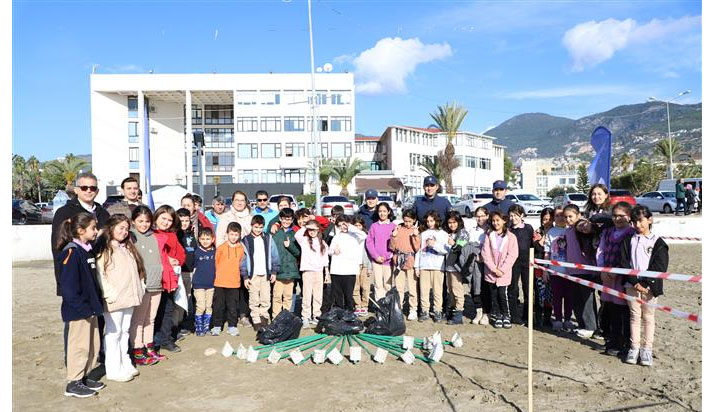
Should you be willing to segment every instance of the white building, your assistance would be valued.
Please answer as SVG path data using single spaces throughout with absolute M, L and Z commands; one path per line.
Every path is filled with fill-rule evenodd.
M 372 171 L 360 174 L 356 181 L 357 192 L 362 192 L 371 186 L 381 193 L 402 196 L 411 196 L 422 193 L 423 178 L 428 175 L 418 165 L 426 157 L 435 157 L 439 151 L 446 147 L 446 134 L 438 129 L 428 129 L 406 126 L 389 126 L 379 138 L 373 137 L 356 138 L 357 152 L 361 159 L 372 162 Z M 503 166 L 504 146 L 494 144 L 495 138 L 470 132 L 461 131 L 456 136 L 454 142 L 456 156 L 461 160 L 461 166 L 455 170 L 452 175 L 455 194 L 459 195 L 476 192 L 490 192 L 494 180 L 504 179 Z
M 245 184 L 300 183 L 306 193 L 312 190 L 312 170 L 308 167 L 316 148 L 311 141 L 312 122 L 311 107 L 311 74 L 138 74 L 122 75 L 92 74 L 90 79 L 92 147 L 92 166 L 101 187 L 115 187 L 128 175 L 139 178 L 141 190 L 146 190 L 148 171 L 151 185 L 187 185 L 198 182 L 198 161 L 193 144 L 193 131 L 202 130 L 205 134 L 204 183 Z M 355 117 L 354 112 L 354 77 L 348 73 L 316 73 L 317 128 L 321 144 L 319 153 L 326 158 L 347 158 L 353 155 Z

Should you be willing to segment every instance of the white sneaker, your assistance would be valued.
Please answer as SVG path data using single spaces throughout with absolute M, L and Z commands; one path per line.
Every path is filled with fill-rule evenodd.
M 563 322 L 561 321 L 554 321 L 552 325 L 552 330 L 556 332 L 561 331 L 563 328 Z
M 480 321 L 483 316 L 483 312 L 482 308 L 478 308 L 475 316 L 472 320 L 471 323 L 474 324 L 479 324 Z
M 317 325 L 318 323 L 318 322 L 317 318 L 313 318 L 309 321 L 310 325 Z
M 413 321 L 418 319 L 416 311 L 410 311 L 408 316 L 406 320 Z
M 310 324 L 309 319 L 305 318 L 303 318 L 302 323 L 302 328 L 305 329 L 309 328 L 310 326 Z
M 489 318 L 488 314 L 483 314 L 480 320 L 479 321 L 479 325 L 486 326 L 490 325 L 489 324 Z
M 629 364 L 636 364 L 638 359 L 639 351 L 638 349 L 629 349 L 625 362 Z
M 652 366 L 653 362 L 652 351 L 650 350 L 644 349 L 640 349 L 639 356 L 640 354 L 640 364 L 644 366 Z
M 239 331 L 237 326 L 233 326 L 235 327 L 229 327 L 228 330 L 228 334 L 232 336 L 237 336 L 239 335 Z
M 134 377 L 130 374 L 122 374 L 124 375 L 113 376 L 107 375 L 105 379 L 110 380 L 118 382 L 128 382 L 134 379 Z
M 575 333 L 580 337 L 583 338 L 588 339 L 592 337 L 594 333 L 594 331 L 592 330 L 580 329 L 576 329 Z
M 568 320 L 563 323 L 563 329 L 568 330 L 566 331 L 571 331 L 575 329 L 574 324 L 569 320 Z
M 130 364 L 129 365 L 124 367 L 124 372 L 134 377 L 139 375 L 139 371 L 134 367 Z

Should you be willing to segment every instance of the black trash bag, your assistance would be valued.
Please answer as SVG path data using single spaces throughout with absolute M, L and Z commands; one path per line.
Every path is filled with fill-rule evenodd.
M 318 317 L 318 323 L 315 329 L 315 333 L 323 333 L 329 335 L 340 335 L 359 334 L 363 329 L 363 324 L 352 311 L 347 311 L 341 308 L 335 307 Z
M 262 344 L 266 345 L 273 344 L 289 340 L 299 338 L 302 323 L 301 319 L 293 314 L 288 309 L 283 309 L 274 319 L 272 323 L 266 327 L 259 329 L 257 333 L 257 340 Z
M 404 334 L 406 330 L 403 313 L 399 304 L 399 295 L 396 288 L 393 288 L 386 293 L 384 298 L 379 299 L 378 306 L 375 311 L 375 317 L 369 318 L 364 324 L 367 333 L 379 335 L 392 336 L 399 336 Z

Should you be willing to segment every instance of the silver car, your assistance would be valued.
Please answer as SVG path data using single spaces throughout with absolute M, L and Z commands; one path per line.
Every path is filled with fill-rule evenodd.
M 637 204 L 647 206 L 650 210 L 654 212 L 656 211 L 664 213 L 672 213 L 676 208 L 676 197 L 675 192 L 665 191 L 657 191 L 653 192 L 649 192 L 635 198 Z
M 549 206 L 549 203 L 542 200 L 538 197 L 532 194 L 524 193 L 518 193 L 512 194 L 510 193 L 506 195 L 506 199 L 508 199 L 522 206 L 526 212 L 527 215 L 538 215 L 541 211 L 545 207 Z
M 458 211 L 462 216 L 470 217 L 472 214 L 478 207 L 483 206 L 488 203 L 493 199 L 492 193 L 470 193 L 462 196 L 460 200 L 452 205 L 453 209 Z
M 269 199 L 269 207 L 274 210 L 278 210 L 278 207 L 277 202 L 283 197 L 288 197 L 290 200 L 290 208 L 296 211 L 298 206 L 294 196 L 289 194 L 275 194 L 277 195 L 272 195 Z
M 332 211 L 332 207 L 339 205 L 343 207 L 345 215 L 355 215 L 355 207 L 351 201 L 347 197 L 343 196 L 327 196 L 323 196 L 321 200 L 322 204 L 320 214 L 322 216 L 330 216 Z
M 554 207 L 560 206 L 564 207 L 570 204 L 574 204 L 578 206 L 581 212 L 585 206 L 587 202 L 587 195 L 580 193 L 565 193 L 565 194 L 554 197 L 551 202 Z

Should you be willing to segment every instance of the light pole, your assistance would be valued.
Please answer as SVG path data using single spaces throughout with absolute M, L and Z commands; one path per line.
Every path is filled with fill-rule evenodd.
M 311 76 L 311 92 L 312 96 L 311 103 L 312 127 L 311 132 L 311 140 L 314 146 L 314 182 L 316 199 L 315 200 L 315 213 L 320 213 L 321 209 L 320 200 L 319 176 L 321 147 L 318 148 L 319 143 L 318 141 L 316 111 L 315 72 L 313 38 L 311 10 L 311 0 L 307 0 L 308 10 L 309 30 L 310 50 Z
M 686 90 L 681 92 L 676 96 L 670 99 L 664 101 L 656 98 L 657 97 L 649 97 L 648 101 L 655 101 L 664 102 L 666 105 L 667 116 L 668 136 L 669 157 L 668 176 L 669 179 L 673 179 L 673 159 L 672 148 L 673 150 L 671 131 L 671 122 L 670 117 L 669 104 L 678 98 L 691 92 L 690 90 Z
M 203 201 L 204 198 L 204 193 L 203 170 L 202 164 L 203 162 L 203 147 L 205 142 L 204 131 L 194 131 L 193 134 L 194 140 L 194 144 L 197 148 L 197 158 L 199 173 L 199 195 Z M 193 186 L 191 185 L 190 191 L 192 192 Z

